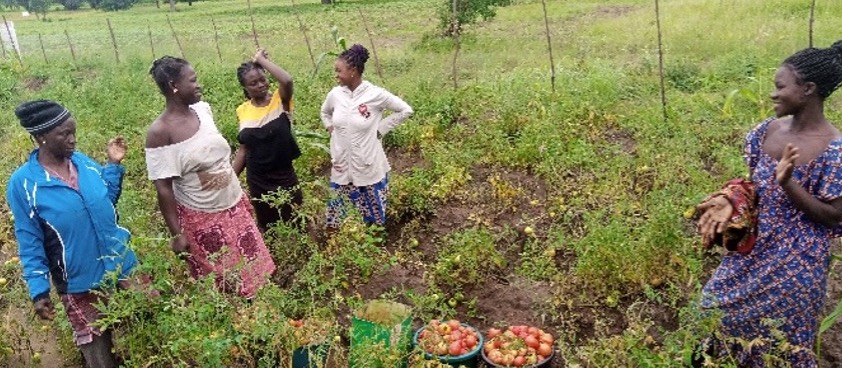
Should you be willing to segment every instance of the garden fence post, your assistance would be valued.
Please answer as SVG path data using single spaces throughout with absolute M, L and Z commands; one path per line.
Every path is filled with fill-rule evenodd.
M 223 61 L 221 51 L 219 45 L 219 37 L 217 28 L 213 17 L 211 17 L 211 19 L 214 31 L 216 48 L 218 55 L 220 63 L 224 62 Z
M 154 44 L 151 32 L 151 28 L 152 27 L 148 26 L 148 34 L 151 52 L 152 54 L 152 59 L 153 61 L 156 59 L 156 55 L 154 47 Z
M 367 20 L 361 8 L 357 8 L 362 19 L 364 26 L 369 38 L 374 58 L 377 73 L 381 80 L 384 80 L 381 67 L 372 34 L 368 25 Z
M 452 21 L 451 27 L 452 31 L 452 36 L 454 41 L 455 47 L 452 63 L 452 74 L 454 90 L 458 88 L 458 81 L 457 60 L 460 49 L 460 29 L 458 17 L 458 0 L 453 0 L 452 7 L 453 16 Z
M 109 31 L 111 37 L 112 43 L 114 50 L 115 55 L 115 59 L 117 63 L 120 63 L 120 61 L 118 49 L 115 36 L 113 30 L 110 20 L 110 18 L 106 18 Z
M 76 63 L 77 65 L 77 61 L 74 48 L 71 39 L 67 30 L 65 28 L 64 33 L 65 33 L 70 52 L 75 66 Z
M 661 27 L 660 17 L 659 0 L 655 0 L 655 6 L 657 34 L 658 45 L 659 67 L 660 90 L 662 109 L 664 122 L 666 122 L 668 118 L 667 109 L 664 74 L 663 51 L 663 47 Z
M 42 52 L 42 54 L 44 58 L 45 64 L 47 64 L 49 63 L 47 57 L 44 46 L 42 38 L 42 35 L 39 31 L 38 36 L 39 42 Z
M 253 36 L 255 44 L 257 48 L 260 48 L 260 46 L 257 34 L 256 29 L 255 23 L 251 6 L 251 1 L 247 0 L 248 10 L 251 21 L 252 29 Z
M 317 65 L 308 36 L 306 32 L 306 29 L 301 19 L 299 13 L 298 15 L 297 7 L 294 0 L 291 0 L 293 11 L 299 24 L 300 31 L 301 31 L 304 37 L 305 42 L 307 46 L 309 55 L 312 63 L 315 69 Z
M 812 2 L 809 21 L 809 36 L 808 34 L 809 42 L 809 47 L 813 48 L 813 36 L 814 24 L 815 16 L 816 0 L 813 0 Z
M 7 54 L 5 48 L 5 43 L 2 39 L 2 37 L 0 37 L 0 50 L 2 50 L 2 56 L 5 61 L 7 58 Z
M 548 16 L 546 4 L 546 0 L 542 0 L 542 4 L 544 17 L 547 42 L 548 48 L 549 58 L 551 69 L 551 87 L 553 94 L 555 91 L 555 85 L 556 73 L 552 49 L 551 35 L 549 26 L 548 21 Z
M 174 28 L 171 22 L 169 15 L 167 15 L 167 21 L 168 23 L 174 38 L 179 48 L 182 58 L 186 58 L 182 46 Z
M 14 51 L 17 58 L 20 66 L 22 67 L 23 65 L 21 56 L 17 46 L 12 35 L 8 22 L 5 16 L 3 14 L 2 18 L 5 28 L 11 44 L 13 51 Z

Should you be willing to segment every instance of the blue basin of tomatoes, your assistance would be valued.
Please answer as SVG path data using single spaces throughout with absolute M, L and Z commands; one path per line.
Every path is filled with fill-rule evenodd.
M 418 329 L 414 335 L 412 341 L 414 346 L 421 346 L 426 359 L 436 359 L 443 363 L 456 367 L 460 366 L 475 367 L 484 341 L 483 337 L 478 330 L 467 324 L 452 320 L 445 322 L 434 320 L 427 325 Z

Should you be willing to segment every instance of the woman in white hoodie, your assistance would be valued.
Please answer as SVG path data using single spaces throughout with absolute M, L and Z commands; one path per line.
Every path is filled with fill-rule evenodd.
M 348 197 L 362 215 L 367 224 L 385 225 L 388 190 L 388 174 L 390 167 L 381 143 L 380 138 L 408 118 L 413 112 L 412 108 L 401 99 L 382 88 L 362 79 L 365 63 L 369 57 L 368 51 L 362 45 L 356 44 L 339 55 L 335 63 L 335 71 L 338 85 L 329 92 L 321 108 L 321 118 L 326 128 L 331 133 L 330 148 L 332 164 L 330 183 L 334 196 L 328 203 L 327 224 L 328 228 L 337 228 L 345 214 L 344 199 Z M 384 118 L 383 113 L 388 110 L 394 113 Z

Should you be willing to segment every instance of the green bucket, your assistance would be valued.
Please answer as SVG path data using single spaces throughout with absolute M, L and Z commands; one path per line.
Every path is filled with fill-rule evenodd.
M 407 366 L 407 359 L 411 344 L 411 338 L 412 334 L 411 323 L 412 318 L 409 307 L 396 303 L 387 302 L 406 311 L 403 315 L 396 315 L 401 319 L 393 318 L 394 324 L 384 324 L 371 321 L 360 316 L 361 309 L 353 315 L 350 333 L 350 368 L 403 368 Z M 385 362 L 398 362 L 393 365 Z

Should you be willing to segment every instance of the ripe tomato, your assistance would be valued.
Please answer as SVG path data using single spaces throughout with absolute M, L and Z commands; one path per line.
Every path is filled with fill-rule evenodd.
M 461 326 L 460 322 L 457 320 L 452 319 L 447 322 L 447 323 L 451 330 L 456 330 L 460 328 Z
M 504 354 L 500 364 L 506 365 L 510 365 L 513 363 L 514 359 L 514 355 L 510 354 Z
M 525 344 L 530 347 L 534 349 L 536 349 L 540 346 L 540 342 L 535 336 L 531 335 L 527 335 L 524 339 Z
M 525 363 L 526 361 L 524 357 L 522 356 L 518 356 L 514 358 L 512 364 L 517 367 L 522 367 Z
M 545 344 L 551 345 L 553 344 L 554 340 L 551 334 L 547 333 L 543 333 L 539 338 L 542 343 L 547 343 Z
M 435 355 L 447 355 L 448 351 L 448 347 L 446 343 L 444 342 L 440 342 L 436 347 Z
M 495 350 L 494 343 L 492 342 L 486 342 L 483 348 L 487 356 L 490 352 Z
M 488 338 L 491 339 L 492 339 L 500 335 L 502 330 L 494 328 L 490 328 L 487 333 Z
M 539 331 L 539 329 L 535 327 L 528 327 L 527 332 L 531 335 L 537 335 Z
M 472 335 L 469 335 L 464 338 L 465 346 L 471 349 L 473 349 L 474 345 L 475 347 L 477 343 L 478 342 L 476 337 Z
M 458 356 L 462 355 L 461 353 L 462 347 L 460 342 L 458 341 L 453 341 L 455 342 L 450 343 L 448 350 L 448 354 L 454 356 Z
M 545 357 L 549 357 L 552 353 L 552 348 L 550 345 L 543 343 L 542 342 L 537 350 L 538 354 Z
M 503 356 L 502 352 L 498 350 L 493 350 L 486 354 L 487 355 L 490 361 L 496 364 L 502 364 Z

